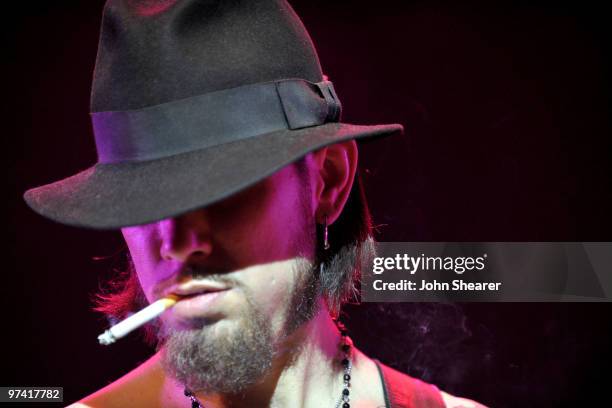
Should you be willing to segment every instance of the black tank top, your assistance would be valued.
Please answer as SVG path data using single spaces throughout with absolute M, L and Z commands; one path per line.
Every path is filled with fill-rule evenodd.
M 386 408 L 446 408 L 440 390 L 434 385 L 430 384 L 409 376 L 381 363 L 379 360 L 373 359 L 376 364 L 382 381 Z

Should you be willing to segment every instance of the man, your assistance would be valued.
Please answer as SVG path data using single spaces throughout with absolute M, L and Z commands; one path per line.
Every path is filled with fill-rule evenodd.
M 316 51 L 298 17 L 285 1 L 154 1 L 112 0 L 105 5 L 91 100 L 93 126 L 99 161 L 95 166 L 67 179 L 28 191 L 24 199 L 39 213 L 64 224 L 103 229 L 120 228 L 128 246 L 133 267 L 122 292 L 106 298 L 99 308 L 119 316 L 171 294 L 180 300 L 148 329 L 157 339 L 158 353 L 127 375 L 74 405 L 93 407 L 287 407 L 408 407 L 479 406 L 472 401 L 456 398 L 367 357 L 356 348 L 337 319 L 341 303 L 353 296 L 360 263 L 372 254 L 371 224 L 357 176 L 357 139 L 401 132 L 400 125 L 360 126 L 340 123 L 340 104 L 331 83 L 322 74 Z

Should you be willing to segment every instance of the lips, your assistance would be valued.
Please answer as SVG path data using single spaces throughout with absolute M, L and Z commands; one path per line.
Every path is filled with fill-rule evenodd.
M 175 285 L 170 288 L 165 292 L 165 296 L 172 295 L 180 297 L 178 299 L 194 297 L 195 296 L 209 293 L 223 291 L 231 288 L 219 283 L 214 282 L 200 281 L 189 281 L 179 285 Z
M 201 295 L 213 293 L 222 291 L 227 289 L 222 289 L 218 290 L 205 290 L 186 293 L 171 292 L 173 293 L 171 294 L 177 296 L 179 301 L 183 299 L 187 299 L 195 297 Z
M 207 318 L 211 319 L 220 318 L 225 315 L 224 307 L 227 303 L 222 299 L 227 299 L 227 295 L 233 291 L 230 288 L 221 290 L 210 290 L 185 294 L 181 295 L 175 305 L 169 313 L 180 320 L 185 321 L 196 318 Z
M 187 321 L 196 318 L 201 318 L 205 317 L 210 318 L 221 317 L 224 313 L 222 312 L 224 301 L 223 301 L 232 290 L 232 287 L 223 282 L 214 281 L 202 279 L 203 280 L 191 280 L 170 286 L 163 292 L 163 296 L 178 297 L 177 302 L 169 312 L 171 316 L 174 316 L 180 320 Z

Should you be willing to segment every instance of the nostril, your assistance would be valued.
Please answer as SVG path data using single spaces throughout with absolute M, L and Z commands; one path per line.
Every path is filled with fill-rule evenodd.
M 193 252 L 189 255 L 189 258 L 195 261 L 202 260 L 210 256 L 211 251 L 198 250 Z
M 203 260 L 210 256 L 212 252 L 212 244 L 207 240 L 198 240 L 200 239 L 180 244 L 176 242 L 164 242 L 160 249 L 160 254 L 163 260 L 174 260 L 184 262 L 189 259 L 198 260 Z

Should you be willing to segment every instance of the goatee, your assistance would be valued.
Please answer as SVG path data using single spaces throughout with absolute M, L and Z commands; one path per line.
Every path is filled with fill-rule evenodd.
M 279 343 L 301 326 L 312 319 L 318 310 L 319 283 L 318 274 L 313 269 L 311 263 L 299 258 L 294 267 L 296 278 L 296 284 L 289 298 L 281 338 L 274 338 L 271 320 L 262 313 L 248 290 L 243 288 L 247 306 L 237 322 L 193 322 L 193 328 L 183 329 L 174 329 L 162 324 L 158 333 L 159 347 L 162 351 L 162 365 L 166 372 L 193 392 L 234 394 L 239 393 L 262 380 L 271 368 Z

